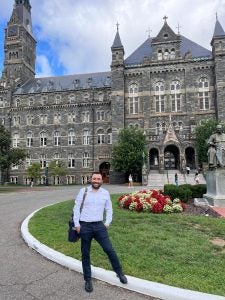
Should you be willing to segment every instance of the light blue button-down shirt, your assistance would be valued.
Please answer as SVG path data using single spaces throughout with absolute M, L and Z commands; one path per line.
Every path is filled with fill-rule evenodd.
M 112 220 L 112 204 L 109 192 L 106 190 L 100 187 L 98 191 L 93 193 L 92 189 L 92 185 L 87 188 L 87 193 L 84 202 L 81 214 L 80 212 L 80 208 L 85 190 L 85 188 L 82 188 L 79 192 L 76 198 L 74 208 L 73 210 L 74 216 L 73 216 L 75 227 L 80 226 L 80 225 L 79 221 L 92 222 L 103 221 L 104 215 L 104 211 L 106 212 L 106 216 L 105 225 L 109 226 Z

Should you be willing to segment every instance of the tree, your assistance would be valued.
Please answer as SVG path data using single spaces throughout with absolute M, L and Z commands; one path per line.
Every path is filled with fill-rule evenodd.
M 50 176 L 62 176 L 66 174 L 66 170 L 64 165 L 62 161 L 58 160 L 54 161 L 51 161 L 49 165 L 49 172 Z
M 147 153 L 146 146 L 146 138 L 143 132 L 139 129 L 132 127 L 123 129 L 119 131 L 118 142 L 113 146 L 112 153 L 112 165 L 115 171 L 124 171 L 127 175 L 131 173 L 135 173 L 140 174 L 142 169 L 143 161 L 143 153 L 145 158 Z
M 201 124 L 197 126 L 195 130 L 196 136 L 196 146 L 198 157 L 199 163 L 201 164 L 208 161 L 207 153 L 208 149 L 207 145 L 207 141 L 211 135 L 212 134 L 216 131 L 216 126 L 220 123 L 216 120 L 212 119 L 207 119 L 209 120 L 205 120 L 201 121 Z M 223 130 L 225 126 L 223 124 Z
M 3 125 L 0 125 L 0 168 L 2 176 L 2 183 L 3 181 L 3 176 L 9 169 L 11 165 L 20 165 L 24 161 L 27 156 L 27 155 L 24 149 L 18 148 L 12 148 L 10 147 L 11 143 L 11 138 L 10 134 L 5 128 Z
M 31 166 L 29 166 L 27 170 L 28 178 L 34 180 L 36 183 L 37 179 L 40 179 L 41 177 L 41 167 L 40 163 L 32 163 Z

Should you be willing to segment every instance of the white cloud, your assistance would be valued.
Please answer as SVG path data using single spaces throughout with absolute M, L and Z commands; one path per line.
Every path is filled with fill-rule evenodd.
M 38 70 L 37 77 L 48 77 L 53 75 L 53 70 L 51 68 L 49 61 L 47 57 L 43 55 L 38 55 L 40 56 L 37 56 L 36 62 L 38 66 L 39 72 Z
M 129 55 L 147 39 L 148 35 L 147 29 L 151 27 L 151 36 L 156 36 L 163 25 L 163 15 L 169 16 L 167 22 L 176 33 L 179 22 L 181 34 L 205 47 L 209 49 L 216 18 L 216 12 L 218 12 L 218 17 L 225 30 L 225 0 L 122 0 L 56 0 L 30 0 L 32 7 L 32 17 L 37 42 L 48 43 L 48 49 L 45 53 L 38 48 L 41 55 L 44 53 L 46 61 L 48 56 L 49 63 L 44 68 L 43 59 L 41 62 L 40 68 L 44 70 L 41 74 L 52 72 L 57 68 L 63 69 L 65 73 L 79 73 L 105 71 L 110 69 L 111 57 L 111 46 L 113 42 L 116 31 L 116 26 L 117 20 L 120 24 L 119 28 L 121 39 L 125 49 L 125 57 Z M 8 20 L 11 14 L 13 1 L 0 0 L 0 7 L 4 6 L 4 10 L 0 10 L 0 17 Z

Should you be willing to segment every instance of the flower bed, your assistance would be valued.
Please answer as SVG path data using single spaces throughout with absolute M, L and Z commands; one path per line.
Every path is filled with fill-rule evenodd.
M 154 190 L 144 190 L 123 195 L 118 198 L 118 203 L 121 208 L 128 209 L 132 211 L 142 212 L 163 213 L 177 213 L 181 212 L 185 209 L 185 205 L 181 200 L 177 198 L 173 200 L 168 196 L 165 196 L 162 191 L 158 191 L 153 189 Z

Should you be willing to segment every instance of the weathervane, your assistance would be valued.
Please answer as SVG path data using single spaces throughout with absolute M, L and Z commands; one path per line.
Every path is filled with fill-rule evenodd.
M 148 32 L 148 38 L 150 38 L 150 34 L 152 31 L 150 28 L 150 26 L 146 32 Z
M 119 25 L 118 20 L 116 24 L 117 28 L 117 33 L 119 31 L 119 27 L 120 23 Z
M 168 18 L 165 14 L 165 16 L 163 18 L 166 24 Z
M 178 34 L 180 34 L 180 28 L 182 28 L 179 24 L 179 22 L 177 27 L 176 27 L 178 30 Z

